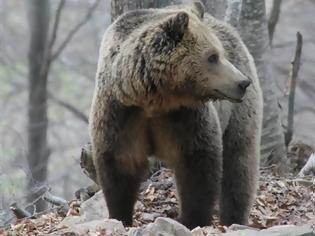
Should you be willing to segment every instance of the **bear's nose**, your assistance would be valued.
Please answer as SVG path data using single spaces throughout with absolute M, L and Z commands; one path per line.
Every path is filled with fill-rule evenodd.
M 243 91 L 241 92 L 245 92 L 247 88 L 251 83 L 252 82 L 248 79 L 244 80 L 242 80 L 239 84 L 239 88 Z

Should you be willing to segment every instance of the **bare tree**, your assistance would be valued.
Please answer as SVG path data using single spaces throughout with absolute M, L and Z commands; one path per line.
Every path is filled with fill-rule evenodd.
M 227 6 L 225 14 L 224 21 L 228 22 L 231 25 L 237 29 L 239 26 L 239 20 L 241 11 L 242 1 L 243 0 L 228 0 Z
M 47 129 L 48 125 L 47 114 L 47 75 L 43 69 L 42 65 L 45 55 L 48 38 L 48 34 L 50 13 L 50 4 L 49 0 L 28 0 L 28 16 L 31 35 L 28 58 L 29 66 L 29 72 L 28 76 L 29 84 L 28 126 L 28 154 L 27 158 L 31 176 L 28 181 L 27 190 L 28 188 L 28 200 L 31 201 L 38 198 L 38 192 L 34 191 L 34 187 L 39 183 L 45 182 L 47 177 L 47 165 L 49 154 L 49 150 L 47 140 Z M 45 209 L 45 201 L 39 200 L 36 205 L 38 211 Z
M 225 13 L 227 6 L 227 0 L 202 0 L 203 3 L 207 12 L 216 18 L 221 19 L 222 19 L 225 17 Z
M 30 42 L 28 62 L 29 62 L 29 70 L 28 74 L 29 86 L 28 123 L 28 153 L 27 158 L 30 174 L 27 185 L 28 195 L 28 201 L 32 202 L 35 199 L 39 199 L 35 204 L 37 211 L 41 211 L 46 208 L 46 203 L 40 197 L 43 193 L 43 187 L 47 177 L 47 168 L 50 151 L 47 140 L 47 130 L 48 126 L 47 109 L 47 100 L 49 96 L 47 88 L 48 76 L 50 71 L 51 65 L 63 51 L 74 36 L 90 19 L 100 0 L 95 1 L 88 10 L 86 16 L 73 27 L 58 46 L 55 45 L 58 34 L 58 29 L 62 11 L 65 5 L 66 0 L 60 0 L 56 12 L 52 27 L 52 31 L 49 38 L 50 0 L 28 0 L 28 13 L 30 32 L 31 37 Z M 62 102 L 55 98 L 54 100 L 71 111 L 74 114 L 86 122 L 87 120 L 86 116 L 75 109 L 70 104 Z M 54 98 L 52 95 L 50 98 Z
M 278 104 L 278 98 L 275 89 L 276 88 L 274 79 L 269 72 L 268 64 L 265 58 L 269 50 L 269 41 L 266 15 L 265 0 L 243 0 L 240 19 L 240 29 L 242 38 L 249 49 L 254 58 L 263 92 L 264 100 L 264 113 L 262 137 L 261 149 L 262 157 L 262 165 L 278 164 L 280 170 L 286 167 L 286 152 L 284 140 L 284 133 L 281 124 L 281 119 Z

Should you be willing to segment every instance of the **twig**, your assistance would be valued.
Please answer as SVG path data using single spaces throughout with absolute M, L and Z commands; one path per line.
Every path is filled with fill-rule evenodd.
M 294 58 L 292 62 L 291 61 L 290 82 L 289 92 L 288 111 L 288 126 L 287 130 L 285 134 L 285 143 L 287 147 L 292 139 L 294 123 L 294 109 L 295 93 L 296 83 L 300 66 L 301 54 L 302 54 L 303 38 L 300 32 L 297 32 L 297 43 Z
M 54 205 L 62 207 L 62 209 L 64 212 L 68 212 L 69 208 L 69 206 L 68 202 L 64 199 L 63 198 L 52 195 L 50 192 L 46 192 L 43 196 L 43 199 L 48 202 Z
M 86 24 L 92 16 L 100 1 L 101 0 L 95 0 L 95 1 L 93 4 L 89 9 L 84 19 L 76 25 L 73 29 L 69 31 L 68 35 L 66 36 L 64 40 L 56 50 L 55 53 L 52 53 L 50 60 L 53 61 L 57 58 L 67 45 L 71 40 L 76 33 L 80 30 L 80 28 Z
M 307 162 L 301 170 L 298 175 L 300 177 L 304 177 L 306 175 L 310 174 L 311 172 L 315 173 L 315 153 L 312 153 Z
M 166 169 L 162 167 L 160 170 L 158 170 L 150 176 L 150 179 L 152 182 L 154 178 L 159 175 L 160 175 L 163 171 L 164 170 Z
M 24 209 L 23 209 L 16 204 L 18 203 L 12 203 L 10 206 L 10 208 L 16 217 L 17 219 L 30 218 L 32 217 L 32 214 L 26 210 Z
M 273 34 L 274 36 L 275 29 L 278 22 L 280 13 L 281 5 L 282 0 L 273 0 L 273 4 L 270 15 L 268 22 L 269 39 L 269 43 L 271 47 L 272 46 Z
M 275 164 L 271 164 L 273 165 L 265 166 L 260 167 L 260 169 L 261 171 L 273 169 L 277 167 L 277 165 Z
M 68 110 L 77 117 L 85 123 L 88 123 L 88 118 L 84 113 L 79 110 L 74 106 L 69 103 L 66 102 L 56 97 L 51 93 L 49 93 L 48 96 L 50 99 L 59 105 L 67 109 Z

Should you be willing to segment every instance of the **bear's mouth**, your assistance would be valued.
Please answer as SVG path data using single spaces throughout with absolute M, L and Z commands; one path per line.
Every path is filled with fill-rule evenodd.
M 220 94 L 221 98 L 226 99 L 232 102 L 236 103 L 240 103 L 244 100 L 241 98 L 233 98 L 228 96 L 222 92 L 216 89 L 214 90 L 219 96 Z

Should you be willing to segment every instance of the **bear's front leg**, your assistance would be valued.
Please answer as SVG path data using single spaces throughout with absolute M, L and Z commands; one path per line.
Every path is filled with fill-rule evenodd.
M 210 225 L 214 206 L 220 191 L 220 185 L 222 166 L 222 147 L 221 132 L 215 111 L 210 107 L 210 109 L 207 108 L 192 112 L 189 116 L 185 115 L 185 119 L 183 123 L 183 134 L 178 137 L 181 153 L 175 171 L 178 195 L 179 195 L 181 208 L 179 220 L 183 224 L 190 229 L 200 226 Z
M 109 217 L 122 221 L 125 226 L 132 226 L 132 218 L 133 208 L 137 197 L 137 193 L 139 185 L 141 178 L 139 175 L 128 173 L 115 158 L 111 153 L 105 153 L 96 160 L 97 167 L 97 171 L 99 178 L 100 184 L 103 190 L 109 212 Z
M 220 204 L 220 209 L 221 213 L 220 217 L 221 223 L 228 226 L 232 224 L 248 224 L 249 214 L 255 198 L 258 185 L 259 169 L 260 143 L 261 125 L 261 120 L 260 116 L 261 112 L 253 112 L 253 109 L 259 109 L 260 105 L 256 104 L 247 105 L 248 99 L 238 106 L 243 109 L 236 109 L 233 111 L 231 120 L 223 136 L 224 149 L 223 154 L 223 166 L 222 189 Z M 250 116 L 246 114 L 253 114 Z
M 124 107 L 116 102 L 108 101 L 101 101 L 97 100 L 93 103 L 90 124 L 90 131 L 92 146 L 94 164 L 96 168 L 97 177 L 104 194 L 109 212 L 109 217 L 122 221 L 125 226 L 132 226 L 132 216 L 134 204 L 136 200 L 139 185 L 145 165 L 142 160 L 137 153 L 138 149 L 136 145 L 141 146 L 139 143 L 141 139 L 137 136 L 142 127 L 134 125 L 135 116 L 138 112 L 132 109 Z M 139 152 L 138 154 L 144 154 Z

